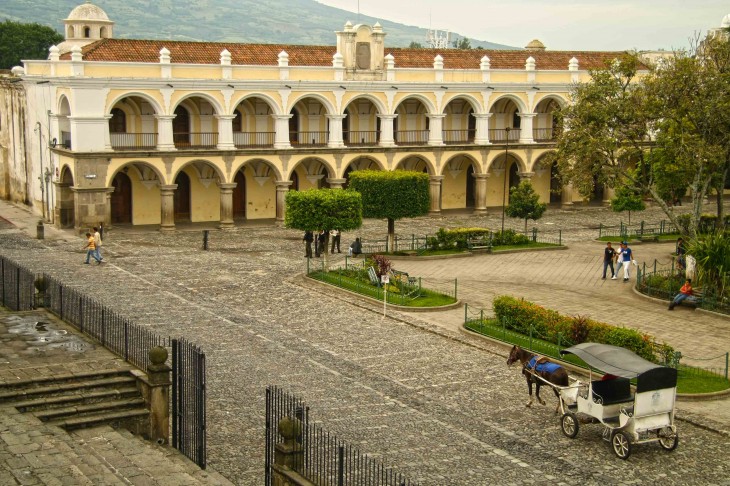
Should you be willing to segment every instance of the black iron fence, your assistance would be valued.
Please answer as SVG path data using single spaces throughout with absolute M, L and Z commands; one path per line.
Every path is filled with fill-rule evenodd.
M 95 339 L 105 347 L 138 368 L 147 371 L 149 363 L 149 351 L 156 346 L 162 346 L 172 350 L 172 375 L 173 445 L 202 468 L 206 468 L 206 416 L 205 353 L 197 346 L 183 339 L 173 339 L 158 335 L 143 326 L 138 325 L 78 290 L 65 285 L 55 278 L 45 274 L 37 274 L 7 258 L 0 256 L 0 295 L 3 306 L 14 311 L 32 310 L 42 304 L 49 311 L 81 332 Z
M 273 485 L 273 467 L 276 444 L 283 443 L 284 439 L 277 432 L 279 422 L 285 418 L 298 420 L 301 427 L 297 439 L 302 451 L 301 460 L 295 462 L 296 472 L 319 486 L 340 486 L 349 485 L 372 486 L 417 486 L 416 482 L 389 468 L 341 440 L 310 420 L 309 409 L 301 399 L 273 385 L 266 388 L 266 417 L 265 486 Z
M 3 306 L 14 311 L 19 311 L 32 310 L 35 306 L 35 274 L 26 268 L 14 262 L 3 257 L 0 257 L 0 292 L 1 302 Z
M 201 348 L 183 339 L 172 339 L 172 362 L 173 376 L 171 397 L 172 401 L 172 445 L 202 468 L 206 468 L 206 379 L 205 356 Z

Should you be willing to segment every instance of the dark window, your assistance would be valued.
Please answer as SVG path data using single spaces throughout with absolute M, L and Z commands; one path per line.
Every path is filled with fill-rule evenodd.
M 109 129 L 111 133 L 126 133 L 126 115 L 124 111 L 118 108 L 113 108 L 111 111 L 111 117 L 109 121 Z
M 91 36 L 91 29 L 88 27 L 84 27 L 84 37 L 86 38 L 90 38 Z

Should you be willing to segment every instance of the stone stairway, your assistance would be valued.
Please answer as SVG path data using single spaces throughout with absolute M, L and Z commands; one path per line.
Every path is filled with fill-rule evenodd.
M 161 446 L 142 439 L 123 429 L 116 430 L 109 426 L 94 426 L 68 432 L 40 420 L 32 414 L 19 412 L 12 406 L 4 404 L 0 406 L 0 484 L 49 485 L 143 485 L 231 485 L 229 481 L 213 471 L 204 471 L 169 446 Z
M 136 433 L 141 432 L 149 414 L 142 397 L 136 386 L 136 379 L 128 370 L 115 369 L 35 378 L 0 384 L 0 403 L 10 405 L 23 413 L 30 413 L 42 421 L 70 430 L 101 425 L 108 425 L 125 428 Z

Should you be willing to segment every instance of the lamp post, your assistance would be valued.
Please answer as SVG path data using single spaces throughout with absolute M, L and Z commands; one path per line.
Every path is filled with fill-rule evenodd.
M 506 136 L 505 152 L 504 169 L 504 173 L 505 181 L 503 185 L 502 211 L 501 228 L 502 235 L 504 232 L 505 209 L 506 199 L 507 184 L 508 179 L 507 162 L 508 153 L 509 135 L 511 130 L 510 126 L 505 128 Z
M 39 160 L 40 170 L 38 178 L 40 182 L 41 200 L 43 220 L 47 219 L 46 218 L 46 207 L 44 191 L 44 180 L 43 167 L 42 156 L 43 152 L 42 137 L 42 126 L 40 122 L 36 122 L 35 132 L 37 130 L 39 137 Z

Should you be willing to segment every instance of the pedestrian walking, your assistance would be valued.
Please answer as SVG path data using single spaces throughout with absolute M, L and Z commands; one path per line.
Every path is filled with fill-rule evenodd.
M 616 253 L 615 259 L 617 264 L 613 275 L 612 278 L 614 280 L 618 278 L 618 275 L 623 265 L 622 254 L 624 247 L 624 243 L 626 242 L 620 242 L 619 247 Z
M 315 256 L 319 258 L 321 254 L 326 253 L 327 247 L 326 249 L 327 230 L 320 230 L 318 233 L 316 246 L 315 251 Z
M 305 258 L 312 258 L 312 244 L 314 241 L 314 236 L 312 231 L 306 230 L 302 239 L 305 243 Z
M 690 302 L 695 302 L 696 300 L 693 295 L 693 289 L 691 283 L 691 279 L 687 278 L 684 285 L 680 288 L 680 293 L 675 296 L 672 301 L 669 305 L 668 310 L 673 310 L 675 306 L 680 305 L 684 300 L 688 300 Z
M 629 281 L 630 275 L 630 268 L 631 264 L 637 265 L 633 252 L 631 248 L 629 248 L 628 243 L 625 241 L 621 243 L 623 248 L 620 254 L 621 262 L 624 269 L 624 276 L 623 281 L 625 282 Z
M 87 240 L 87 244 L 82 248 L 87 250 L 85 265 L 90 263 L 90 258 L 93 257 L 97 261 L 97 265 L 101 263 L 101 260 L 96 256 L 94 236 L 87 232 L 86 235 Z
M 99 262 L 103 261 L 103 257 L 101 255 L 100 250 L 102 246 L 102 241 L 101 234 L 98 227 L 93 227 L 93 234 L 95 246 L 95 250 L 96 258 Z
M 606 248 L 604 249 L 604 253 L 603 270 L 602 279 L 606 279 L 607 269 L 610 267 L 612 273 L 611 278 L 614 279 L 615 277 L 614 265 L 613 265 L 616 255 L 616 251 L 612 246 L 611 242 L 607 242 Z
M 337 249 L 337 253 L 341 253 L 340 248 L 340 243 L 341 233 L 340 231 L 335 229 L 330 231 L 330 236 L 332 240 L 331 245 L 330 253 L 333 254 L 336 246 Z

